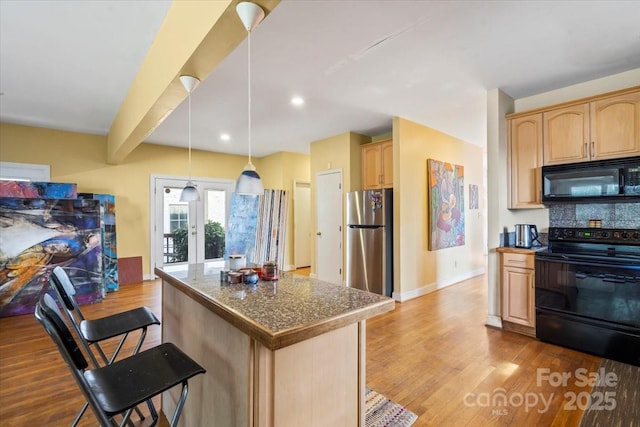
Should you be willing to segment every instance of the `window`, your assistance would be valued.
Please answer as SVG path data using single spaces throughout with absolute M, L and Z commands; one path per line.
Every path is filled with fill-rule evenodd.
M 188 228 L 188 205 L 185 204 L 181 205 L 173 205 L 169 205 L 170 220 L 169 223 L 169 232 L 174 233 L 177 229 L 182 228 Z

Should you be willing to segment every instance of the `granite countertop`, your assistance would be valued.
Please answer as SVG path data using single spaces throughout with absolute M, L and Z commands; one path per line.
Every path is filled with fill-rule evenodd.
M 384 296 L 322 281 L 288 272 L 280 272 L 280 279 L 276 281 L 260 281 L 257 285 L 235 284 L 221 284 L 219 271 L 223 268 L 219 262 L 175 267 L 155 268 L 155 274 L 171 285 L 195 299 L 206 307 L 270 349 L 275 350 L 332 330 L 363 320 L 394 309 L 394 300 Z

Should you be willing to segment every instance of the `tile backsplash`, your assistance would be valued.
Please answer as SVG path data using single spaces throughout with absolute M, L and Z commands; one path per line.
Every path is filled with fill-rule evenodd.
M 593 204 L 553 204 L 549 206 L 549 225 L 552 227 L 588 227 L 589 220 L 600 219 L 602 228 L 619 228 L 640 229 L 640 203 L 595 203 Z

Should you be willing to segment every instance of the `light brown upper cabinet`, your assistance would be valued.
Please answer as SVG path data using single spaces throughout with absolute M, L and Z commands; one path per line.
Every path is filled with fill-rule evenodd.
M 640 154 L 640 91 L 633 93 L 605 98 L 590 103 L 590 131 L 592 142 L 592 160 L 624 157 Z
M 509 209 L 535 208 L 545 208 L 541 201 L 541 169 L 543 158 L 543 139 L 542 112 L 510 119 L 508 123 L 509 142 L 508 146 L 509 186 Z
M 362 175 L 363 189 L 372 189 L 389 188 L 393 187 L 393 146 L 392 139 L 375 143 L 362 145 Z
M 545 165 L 558 164 L 632 156 L 640 154 L 640 90 L 630 93 L 594 99 L 593 101 L 550 110 L 543 113 L 543 152 Z

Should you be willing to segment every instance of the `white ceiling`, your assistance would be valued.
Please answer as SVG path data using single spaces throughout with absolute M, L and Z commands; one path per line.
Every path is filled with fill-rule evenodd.
M 436 128 L 473 144 L 486 144 L 486 90 L 500 88 L 513 97 L 519 98 L 640 67 L 640 1 L 360 1 L 283 0 L 252 33 L 252 154 L 257 157 L 280 151 L 308 153 L 311 142 L 348 131 L 377 135 L 390 131 L 394 115 Z M 0 121 L 106 135 L 124 97 L 170 5 L 169 1 L 26 1 L 0 0 Z M 247 155 L 247 45 L 245 40 L 192 93 L 192 146 L 197 149 Z M 148 138 L 147 142 L 187 147 L 187 102 L 183 102 Z M 304 96 L 306 105 L 296 109 L 288 103 L 292 95 Z M 220 132 L 230 133 L 232 141 L 225 143 L 219 140 Z

